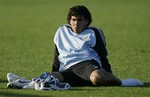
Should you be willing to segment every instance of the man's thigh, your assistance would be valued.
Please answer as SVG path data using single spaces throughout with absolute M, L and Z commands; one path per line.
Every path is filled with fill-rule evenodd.
M 88 61 L 84 61 L 77 64 L 71 68 L 74 73 L 83 79 L 88 80 L 86 81 L 91 81 L 90 78 L 91 73 L 95 70 L 98 69 L 102 68 L 100 66 L 96 61 L 92 60 L 86 60 Z

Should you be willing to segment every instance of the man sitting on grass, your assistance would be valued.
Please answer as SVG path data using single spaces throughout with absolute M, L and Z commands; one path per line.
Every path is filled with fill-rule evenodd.
M 43 73 L 39 78 L 35 79 L 35 78 L 31 81 L 26 79 L 26 83 L 21 81 L 25 81 L 25 79 L 16 77 L 20 77 L 14 74 L 9 73 L 7 76 L 9 83 L 6 85 L 9 87 L 16 87 L 28 89 L 29 88 L 34 88 L 38 90 L 52 90 L 50 89 L 62 90 L 69 89 L 71 85 L 72 86 L 141 86 L 144 84 L 138 80 L 134 79 L 121 80 L 115 76 L 114 76 L 112 72 L 111 67 L 107 58 L 108 53 L 107 55 L 106 43 L 104 35 L 101 29 L 94 27 L 88 26 L 92 23 L 92 18 L 91 14 L 88 9 L 84 6 L 82 5 L 78 5 L 80 6 L 74 6 L 69 10 L 67 19 L 68 23 L 67 25 L 63 25 L 58 28 L 54 37 L 55 50 L 54 51 L 54 61 L 53 65 L 52 72 L 48 73 L 48 72 Z M 10 81 L 15 78 L 17 78 L 17 80 Z

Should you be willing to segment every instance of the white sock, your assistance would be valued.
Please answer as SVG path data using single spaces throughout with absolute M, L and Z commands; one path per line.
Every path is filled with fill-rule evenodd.
M 143 84 L 140 80 L 131 78 L 127 79 L 121 80 L 122 81 L 122 85 L 120 86 L 143 86 Z

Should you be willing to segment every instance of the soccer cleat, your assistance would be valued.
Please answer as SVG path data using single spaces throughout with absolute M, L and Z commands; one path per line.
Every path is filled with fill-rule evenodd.
M 51 73 L 45 72 L 38 77 L 41 79 L 46 79 L 50 74 Z
M 71 86 L 67 83 L 60 83 L 58 79 L 51 75 L 50 75 L 42 82 L 41 83 L 39 90 L 68 90 L 70 87 Z
M 21 77 L 17 75 L 12 73 L 8 73 L 7 76 L 8 83 L 9 82 L 15 81 L 15 80 L 20 78 Z
M 21 77 L 17 75 L 12 73 L 8 73 L 7 76 L 8 84 L 7 82 L 7 87 L 10 88 L 15 88 L 19 89 L 26 85 L 30 83 L 31 81 L 24 78 L 21 78 Z
M 137 79 L 129 78 L 130 79 L 120 80 L 122 81 L 122 85 L 120 86 L 128 86 L 126 87 L 132 86 L 130 87 L 135 86 L 143 86 L 144 85 L 141 81 Z
M 35 90 L 39 90 L 40 86 L 40 85 L 43 80 L 42 80 L 39 78 L 35 80 Z
M 33 78 L 31 82 L 28 84 L 24 86 L 23 85 L 23 89 L 35 89 L 36 81 L 38 79 L 34 78 Z
M 7 85 L 8 88 L 14 88 L 19 89 L 23 88 L 23 86 L 27 85 L 32 82 L 30 81 L 32 80 L 27 80 L 23 78 L 18 78 L 20 79 L 17 79 L 14 81 L 9 82 Z

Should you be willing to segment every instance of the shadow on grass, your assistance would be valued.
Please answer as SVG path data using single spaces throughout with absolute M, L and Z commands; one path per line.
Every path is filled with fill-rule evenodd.
M 9 81 L 5 80 L 0 80 L 0 83 L 7 83 Z
M 144 86 L 142 87 L 150 87 L 150 82 L 144 82 Z
M 86 87 L 81 88 L 81 87 L 74 87 L 74 88 L 72 88 L 71 90 L 77 91 L 76 90 L 79 90 L 79 91 L 85 91 L 86 89 L 87 91 L 89 90 L 89 91 L 93 90 L 93 91 L 100 91 L 96 88 L 99 87 L 99 86 L 96 86 L 95 87 L 93 86 L 93 87 L 88 87 L 86 88 Z M 133 86 L 133 87 L 131 86 L 133 89 L 134 87 L 136 88 L 139 87 L 139 88 L 149 88 L 150 87 L 150 82 L 145 82 L 143 83 L 144 84 L 144 86 Z M 100 88 L 102 89 L 102 88 L 109 88 L 109 87 L 112 88 L 112 87 L 120 87 L 120 88 L 124 88 L 119 86 L 100 86 Z M 127 87 L 130 88 L 130 86 L 129 87 L 127 86 Z M 101 87 L 103 87 L 101 88 Z
M 10 92 L 3 92 L 5 91 L 1 92 L 0 90 L 0 97 L 4 97 L 2 96 L 9 97 L 53 97 L 51 95 L 47 96 L 41 95 L 27 94 L 20 93 L 16 93 L 12 92 L 14 93 Z

